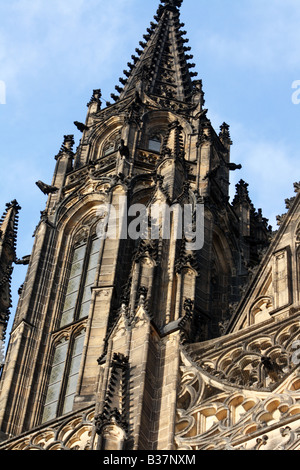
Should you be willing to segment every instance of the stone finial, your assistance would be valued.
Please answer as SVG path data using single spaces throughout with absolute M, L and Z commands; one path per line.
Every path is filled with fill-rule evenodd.
M 93 92 L 92 96 L 90 100 L 87 104 L 88 107 L 92 104 L 94 103 L 101 104 L 101 100 L 102 94 L 100 89 L 94 89 Z
M 180 8 L 183 2 L 183 0 L 161 0 L 161 3 L 166 7 Z
M 294 186 L 295 193 L 299 193 L 300 191 L 300 182 L 296 182 L 295 181 Z
M 220 127 L 220 131 L 219 135 L 220 139 L 230 145 L 232 144 L 232 142 L 230 136 L 230 130 L 229 132 L 230 127 L 227 123 L 223 122 L 223 123 Z
M 233 201 L 233 205 L 246 202 L 250 204 L 251 204 L 251 201 L 249 196 L 248 187 L 249 185 L 244 180 L 240 180 L 238 184 L 236 186 L 236 194 Z
M 55 157 L 56 161 L 62 154 L 67 153 L 69 156 L 74 157 L 73 148 L 75 142 L 74 139 L 74 135 L 65 135 L 64 138 L 64 140 L 59 152 Z

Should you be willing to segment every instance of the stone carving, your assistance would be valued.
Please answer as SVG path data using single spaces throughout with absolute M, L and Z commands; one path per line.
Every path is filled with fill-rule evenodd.
M 52 427 L 46 425 L 37 431 L 27 435 L 24 438 L 18 439 L 15 443 L 13 439 L 8 446 L 6 450 L 93 450 L 92 439 L 94 412 L 94 408 L 91 408 L 87 411 L 78 413 L 69 418 L 62 419 Z
M 128 428 L 127 413 L 128 412 L 127 405 L 127 393 L 128 379 L 127 375 L 128 367 L 128 358 L 121 354 L 114 353 L 112 361 L 109 382 L 102 412 L 95 417 L 95 421 L 96 431 L 100 436 L 104 429 L 104 428 L 110 425 L 114 425 L 122 429 L 126 432 Z
M 300 394 L 299 390 L 292 394 L 285 391 L 271 394 L 267 392 L 257 394 L 240 387 L 235 387 L 225 382 L 222 374 L 216 375 L 198 366 L 197 366 L 183 350 L 182 355 L 180 389 L 178 394 L 177 415 L 177 428 L 175 438 L 176 450 L 225 450 L 250 449 L 257 450 L 268 445 L 275 449 L 274 440 L 278 442 L 278 447 L 286 449 L 295 443 L 300 428 L 296 429 L 295 433 L 291 433 L 291 428 L 282 429 L 282 423 L 296 421 L 300 413 Z M 286 388 L 295 389 L 293 383 L 299 383 L 298 373 L 294 373 L 293 380 L 286 384 Z M 283 444 L 282 435 L 289 438 Z M 276 422 L 279 428 L 274 431 Z
M 36 183 L 37 187 L 46 195 L 52 194 L 58 191 L 58 189 L 57 187 L 46 184 L 39 180 Z

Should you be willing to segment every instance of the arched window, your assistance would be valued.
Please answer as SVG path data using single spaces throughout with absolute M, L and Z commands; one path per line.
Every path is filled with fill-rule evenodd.
M 76 392 L 78 380 L 84 341 L 85 336 L 85 332 L 83 329 L 75 338 L 69 355 L 70 359 L 70 364 L 68 369 L 66 372 L 66 387 L 63 396 L 63 405 L 62 414 L 72 411 L 74 399 Z
M 120 133 L 117 133 L 110 137 L 109 140 L 106 141 L 103 147 L 102 154 L 102 156 L 107 156 L 117 151 L 119 148 L 121 142 L 121 138 Z
M 43 413 L 42 422 L 45 422 L 56 417 L 57 413 L 58 403 L 60 392 L 61 385 L 63 378 L 68 348 L 69 342 L 67 338 L 63 338 L 57 346 L 56 346 L 53 358 L 46 398 Z
M 100 246 L 101 240 L 100 238 L 93 238 L 89 244 L 85 241 L 80 243 L 73 249 L 70 273 L 65 299 L 60 322 L 60 327 L 68 324 L 87 315 L 88 315 L 91 297 L 91 288 L 94 284 Z
M 116 143 L 113 141 L 109 141 L 104 147 L 103 152 L 103 156 L 106 156 L 111 154 L 111 153 L 115 152 L 116 148 Z
M 63 337 L 55 346 L 47 392 L 43 411 L 42 422 L 46 422 L 56 417 L 67 413 L 72 410 L 75 395 L 78 381 L 79 371 L 82 354 L 85 331 L 81 330 L 71 341 L 68 337 Z
M 53 332 L 56 338 L 59 333 L 59 341 L 53 338 L 52 360 L 48 378 L 46 394 L 42 416 L 43 423 L 67 413 L 72 410 L 77 387 L 85 334 L 85 320 L 89 313 L 92 295 L 92 288 L 95 284 L 101 239 L 95 234 L 95 224 L 92 229 L 86 225 L 76 236 L 71 253 L 71 258 L 69 263 L 66 289 L 62 306 L 60 311 L 57 325 L 58 329 Z

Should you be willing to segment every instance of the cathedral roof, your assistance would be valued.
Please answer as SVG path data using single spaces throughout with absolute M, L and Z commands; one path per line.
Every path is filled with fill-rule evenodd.
M 126 78 L 120 78 L 120 82 L 123 84 L 124 88 L 116 86 L 119 96 L 112 94 L 112 97 L 116 100 L 122 99 L 136 90 L 139 84 L 147 94 L 185 102 L 191 99 L 193 91 L 193 79 L 198 73 L 191 71 L 196 65 L 190 62 L 193 57 L 189 52 L 191 48 L 187 45 L 188 39 L 184 37 L 187 32 L 183 30 L 184 24 L 180 22 L 180 13 L 179 9 L 183 0 L 161 0 L 161 1 L 154 19 L 139 45 L 135 50 L 136 54 L 131 56 L 132 60 L 128 65 L 128 69 L 123 72 Z

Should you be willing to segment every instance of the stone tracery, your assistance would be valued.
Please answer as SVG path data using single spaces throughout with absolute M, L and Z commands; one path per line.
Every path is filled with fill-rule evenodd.
M 298 355 L 294 355 L 293 345 L 297 344 L 300 335 L 299 324 L 299 317 L 295 316 L 288 324 L 270 328 L 268 334 L 264 333 L 230 346 L 222 345 L 223 352 L 218 351 L 218 343 L 214 351 L 203 355 L 200 360 L 194 346 L 188 353 L 186 348 L 181 351 L 181 375 L 177 406 L 177 418 L 175 442 L 178 450 L 247 449 L 269 448 L 268 446 L 284 448 L 297 447 L 296 440 L 299 430 L 298 422 L 300 411 L 300 378 Z M 289 437 L 286 444 L 280 443 L 281 433 Z M 283 433 L 282 424 L 286 422 L 289 426 Z

